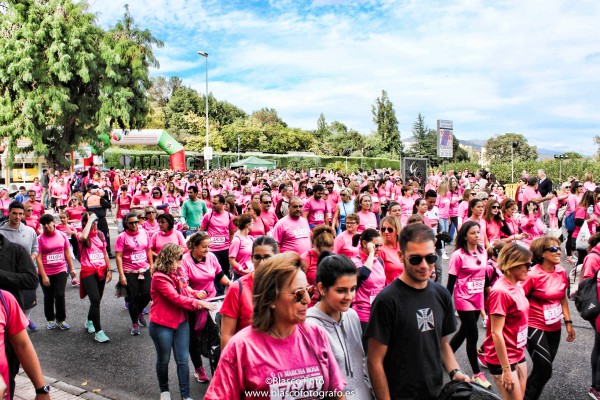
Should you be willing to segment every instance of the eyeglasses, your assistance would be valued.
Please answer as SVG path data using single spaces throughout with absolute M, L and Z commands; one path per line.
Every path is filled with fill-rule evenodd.
M 552 247 L 544 248 L 544 251 L 548 251 L 552 253 L 556 253 L 560 251 L 560 247 L 554 246 L 550 246 Z
M 158 192 L 154 192 L 151 194 L 156 195 L 160 195 L 160 193 Z
M 495 205 L 490 208 L 492 209 L 500 209 L 500 206 Z
M 297 208 L 301 208 L 304 206 L 300 205 L 292 205 L 294 206 L 290 206 L 288 207 L 294 209 Z
M 154 214 L 157 212 L 153 211 L 149 211 L 145 213 L 147 215 Z
M 137 224 L 140 222 L 138 221 L 128 221 L 127 223 L 131 225 L 133 224 Z
M 416 266 L 421 264 L 424 258 L 427 264 L 433 264 L 437 261 L 438 257 L 436 254 L 429 254 L 425 256 L 417 255 L 412 255 L 408 257 L 408 260 L 411 265 Z
M 394 228 L 390 227 L 385 228 L 383 227 L 379 230 L 381 230 L 381 232 L 393 233 L 394 232 Z
M 256 255 L 252 255 L 252 257 L 253 261 L 260 262 L 268 259 L 271 258 L 271 255 L 262 255 L 264 256 Z
M 312 296 L 314 292 L 314 287 L 315 286 L 311 285 L 307 287 L 302 289 L 298 289 L 295 291 L 288 294 L 295 296 L 294 297 L 294 301 L 298 303 L 300 303 L 304 298 L 305 294 L 309 293 L 308 294 L 309 298 L 312 298 Z

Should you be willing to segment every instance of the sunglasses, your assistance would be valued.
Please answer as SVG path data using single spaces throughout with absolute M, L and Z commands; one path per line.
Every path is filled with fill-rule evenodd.
M 565 189 L 569 189 L 572 187 L 570 186 L 565 186 Z
M 309 293 L 308 294 L 309 298 L 312 298 L 312 296 L 314 292 L 314 287 L 315 286 L 311 285 L 305 288 L 299 289 L 289 294 L 294 296 L 294 300 L 296 303 L 300 303 L 304 298 L 305 294 Z
M 438 257 L 436 254 L 429 254 L 425 256 L 417 255 L 411 255 L 408 259 L 409 263 L 414 266 L 420 265 L 422 262 L 424 258 L 426 262 L 428 264 L 433 264 L 437 261 Z
M 128 221 L 127 223 L 131 225 L 133 224 L 137 224 L 140 222 L 138 221 Z
M 552 253 L 556 253 L 560 251 L 560 247 L 555 246 L 551 246 L 553 247 L 544 248 L 544 251 L 548 251 Z
M 486 197 L 479 200 L 483 201 L 487 201 L 489 199 Z
M 529 263 L 524 263 L 521 265 L 525 265 L 529 271 L 533 266 L 533 263 L 531 262 L 527 262 Z
M 181 254 L 180 256 L 179 254 L 178 260 L 181 261 L 182 261 L 183 257 L 183 254 Z
M 270 205 L 272 203 L 269 201 L 263 201 L 262 204 L 266 205 Z
M 394 228 L 390 227 L 384 228 L 382 226 L 381 231 L 382 232 L 392 233 L 394 232 Z
M 260 262 L 268 259 L 271 258 L 271 255 L 262 255 L 264 256 L 256 255 L 252 255 L 252 257 L 253 261 Z
M 491 209 L 500 209 L 500 206 L 495 206 L 497 205 L 493 206 L 492 205 Z

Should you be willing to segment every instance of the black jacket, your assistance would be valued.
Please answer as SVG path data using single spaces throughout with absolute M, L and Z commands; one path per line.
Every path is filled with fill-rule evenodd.
M 543 181 L 538 183 L 538 190 L 541 196 L 544 197 L 550 192 L 552 191 L 552 182 L 547 176 Z
M 21 245 L 10 242 L 6 237 L 0 234 L 0 288 L 9 292 L 14 295 L 21 307 L 23 307 L 23 299 L 22 290 L 35 290 L 39 282 L 33 262 L 29 253 Z

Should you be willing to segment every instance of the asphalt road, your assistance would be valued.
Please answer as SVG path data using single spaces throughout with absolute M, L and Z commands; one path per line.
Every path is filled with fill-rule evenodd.
M 39 326 L 39 331 L 30 334 L 41 362 L 44 374 L 89 390 L 100 389 L 98 394 L 115 399 L 158 399 L 160 394 L 155 372 L 155 350 L 146 328 L 142 328 L 142 335 L 134 337 L 130 335 L 130 322 L 128 313 L 123 307 L 123 300 L 114 297 L 116 280 L 107 285 L 101 307 L 102 327 L 111 339 L 109 343 L 99 344 L 84 330 L 89 304 L 87 299 L 79 299 L 79 288 L 67 287 L 67 321 L 72 327 L 70 331 L 46 330 L 43 314 L 43 300 L 41 289 L 38 289 L 38 306 L 33 309 L 32 318 Z M 542 399 L 587 399 L 587 391 L 591 383 L 590 355 L 593 344 L 594 333 L 589 324 L 580 318 L 571 302 L 572 317 L 577 337 L 575 343 L 567 343 L 564 339 L 566 335 L 563 329 L 563 337 L 554 365 L 553 377 L 547 385 Z M 197 383 L 192 376 L 193 368 L 190 361 L 190 376 L 191 398 L 202 399 L 209 385 Z M 175 399 L 180 398 L 175 368 L 172 360 L 170 370 L 171 395 Z M 457 355 L 460 364 L 466 372 L 470 372 L 463 345 Z M 484 329 L 480 327 L 480 344 L 485 334 Z M 111 237 L 116 237 L 116 230 L 111 225 Z M 570 269 L 574 265 L 564 263 L 565 268 Z M 447 269 L 447 261 L 444 261 L 444 273 Z M 491 383 L 491 377 L 484 368 L 488 379 Z

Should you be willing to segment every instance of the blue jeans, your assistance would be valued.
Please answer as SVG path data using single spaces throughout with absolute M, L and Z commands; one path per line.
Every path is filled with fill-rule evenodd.
M 156 323 L 150 322 L 149 327 L 149 333 L 154 343 L 157 355 L 156 370 L 161 393 L 169 391 L 169 386 L 168 373 L 171 350 L 172 348 L 177 366 L 177 372 L 181 397 L 188 398 L 190 390 L 189 387 L 189 326 L 187 321 L 183 321 L 176 329 L 170 328 Z
M 438 232 L 444 232 L 448 233 L 449 231 L 449 219 L 440 218 L 439 221 Z M 445 244 L 446 243 L 442 242 L 442 249 L 445 248 Z

